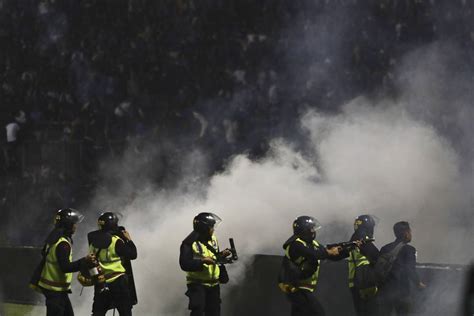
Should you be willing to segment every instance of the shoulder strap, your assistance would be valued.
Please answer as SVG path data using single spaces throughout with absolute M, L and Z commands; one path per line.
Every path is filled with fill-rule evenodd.
M 96 248 L 97 250 L 95 253 L 95 258 L 96 256 L 97 260 L 99 260 L 98 257 L 99 259 L 99 254 L 101 250 L 104 250 L 101 248 Z
M 198 247 L 199 254 L 203 255 L 201 254 L 203 254 L 203 250 L 200 242 L 199 241 L 195 241 L 196 245 L 197 249 Z
M 403 246 L 407 245 L 403 242 L 401 242 L 395 246 L 394 249 L 393 249 L 389 252 L 390 256 L 397 257 L 400 251 L 403 247 Z
M 208 242 L 204 243 L 203 243 L 207 249 L 211 252 L 217 257 L 218 255 L 218 251 L 214 249 L 211 245 L 208 244 Z
M 50 245 L 46 243 L 43 247 L 42 252 L 41 251 L 43 258 L 46 258 L 49 253 L 49 252 L 51 248 L 51 246 Z

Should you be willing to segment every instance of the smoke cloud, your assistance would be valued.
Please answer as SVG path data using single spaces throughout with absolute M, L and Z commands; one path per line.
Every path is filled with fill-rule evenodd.
M 229 268 L 231 286 L 239 281 L 252 254 L 282 254 L 281 245 L 291 233 L 291 223 L 298 215 L 313 215 L 324 225 L 317 238 L 324 243 L 348 240 L 354 217 L 362 213 L 374 214 L 381 219 L 375 233 L 376 243 L 379 247 L 393 239 L 392 226 L 397 221 L 406 220 L 411 223 L 419 262 L 452 263 L 464 264 L 472 260 L 473 228 L 473 156 L 474 141 L 472 71 L 465 66 L 466 57 L 454 43 L 436 43 L 413 50 L 400 61 L 394 72 L 397 98 L 360 96 L 340 105 L 336 113 L 319 112 L 313 109 L 302 114 L 294 131 L 287 132 L 291 137 L 271 140 L 270 149 L 264 157 L 254 160 L 244 153 L 232 157 L 223 171 L 209 177 L 208 157 L 212 154 L 192 147 L 187 153 L 173 147 L 172 142 L 146 145 L 140 155 L 133 154 L 134 148 L 119 159 L 103 161 L 102 182 L 89 206 L 85 206 L 89 214 L 103 210 L 119 212 L 125 215 L 121 222 L 130 232 L 138 248 L 139 258 L 133 262 L 139 301 L 134 311 L 137 315 L 186 315 L 185 277 L 178 264 L 179 245 L 191 230 L 193 216 L 202 211 L 216 212 L 223 220 L 216 233 L 223 248 L 227 246 L 227 237 L 234 237 L 242 260 Z M 281 82 L 309 99 L 312 93 L 330 100 L 318 106 L 324 108 L 339 94 L 338 100 L 347 97 L 343 92 L 357 90 L 344 84 L 343 63 L 351 58 L 343 35 L 362 19 L 368 17 L 368 12 L 338 11 L 330 8 L 320 14 L 316 23 L 306 27 L 315 30 L 304 36 L 288 29 L 290 43 L 283 43 L 279 49 L 288 50 L 287 76 L 280 74 Z M 159 165 L 152 158 L 162 151 L 177 151 L 180 169 L 174 189 L 158 187 L 153 180 L 167 166 Z M 57 26 L 68 26 L 62 15 L 58 15 L 41 39 L 45 47 L 62 39 L 63 34 Z M 92 304 L 92 289 L 85 289 L 83 296 L 71 295 L 77 315 L 89 314 Z M 86 252 L 84 236 L 94 227 L 95 217 L 89 216 L 77 233 L 75 256 Z M 232 104 L 224 104 L 221 108 L 230 108 Z
M 95 198 L 86 209 L 116 211 L 125 215 L 121 222 L 130 232 L 138 248 L 139 258 L 133 262 L 139 301 L 133 312 L 139 315 L 186 315 L 187 309 L 185 274 L 178 268 L 179 244 L 192 229 L 192 219 L 199 212 L 211 210 L 224 219 L 216 232 L 223 248 L 227 246 L 227 237 L 234 237 L 242 260 L 229 268 L 231 286 L 239 281 L 251 256 L 255 254 L 282 254 L 281 245 L 291 233 L 291 223 L 298 215 L 313 215 L 324 225 L 317 238 L 324 243 L 347 240 L 351 234 L 353 219 L 362 213 L 374 214 L 382 220 L 374 232 L 378 247 L 393 240 L 392 226 L 397 221 L 406 220 L 411 223 L 419 262 L 452 263 L 467 263 L 474 258 L 469 251 L 474 241 L 472 212 L 473 162 L 473 114 L 470 72 L 462 68 L 463 57 L 452 43 L 437 43 L 409 52 L 395 70 L 397 98 L 360 96 L 341 105 L 336 114 L 309 110 L 303 114 L 290 140 L 281 138 L 272 140 L 267 155 L 255 161 L 243 153 L 232 157 L 223 171 L 209 177 L 208 157 L 210 153 L 195 149 L 179 153 L 179 180 L 173 189 L 157 187 L 152 180 L 162 166 L 153 166 L 151 157 L 160 151 L 177 150 L 169 144 L 147 145 L 137 161 L 135 154 L 126 154 L 121 159 L 103 162 L 103 186 L 99 187 Z M 319 64 L 335 65 L 324 57 L 334 52 L 322 52 L 312 67 L 301 67 L 316 70 L 308 72 L 315 87 L 325 82 L 337 90 L 338 78 L 331 82 L 324 76 L 334 73 L 332 66 L 325 70 Z M 92 289 L 86 289 L 81 297 L 71 296 L 77 314 L 89 314 L 92 303 Z M 89 222 L 83 224 L 78 233 L 84 235 L 96 219 L 89 217 Z M 338 33 L 330 37 L 334 50 L 340 50 Z M 321 36 L 312 46 L 325 47 L 328 40 Z M 308 81 L 299 78 L 302 87 Z
M 155 187 L 143 177 L 139 179 L 141 190 L 131 198 L 128 191 L 138 184 L 132 173 L 137 171 L 130 160 L 124 161 L 130 168 L 121 179 L 120 189 L 113 193 L 99 195 L 94 202 L 100 205 L 114 205 L 113 211 L 125 213 L 123 223 L 129 230 L 139 249 L 139 257 L 134 265 L 140 303 L 136 308 L 137 314 L 181 315 L 186 313 L 186 305 L 184 273 L 178 268 L 179 244 L 192 229 L 192 218 L 200 211 L 216 212 L 224 221 L 216 230 L 222 247 L 226 246 L 226 239 L 233 236 L 243 259 L 229 270 L 233 282 L 238 282 L 248 259 L 254 254 L 282 254 L 281 245 L 291 233 L 291 222 L 296 216 L 305 214 L 314 216 L 324 225 L 317 238 L 325 243 L 346 240 L 350 235 L 353 218 L 362 213 L 374 214 L 381 219 L 375 234 L 378 247 L 393 240 L 392 226 L 396 221 L 405 220 L 411 222 L 414 235 L 413 243 L 419 251 L 418 262 L 467 263 L 473 256 L 467 251 L 474 240 L 472 228 L 472 156 L 466 155 L 466 147 L 473 135 L 471 125 L 465 123 L 472 110 L 458 98 L 454 99 L 439 91 L 432 77 L 447 77 L 431 67 L 433 63 L 442 65 L 446 50 L 431 47 L 408 56 L 401 68 L 399 77 L 402 96 L 396 100 L 359 97 L 343 105 L 337 114 L 326 114 L 311 110 L 301 117 L 301 127 L 305 132 L 305 150 L 297 150 L 290 142 L 280 139 L 273 140 L 265 157 L 255 161 L 243 154 L 235 156 L 228 164 L 224 171 L 207 179 L 200 171 L 206 167 L 206 153 L 194 151 L 183 157 L 182 166 L 187 168 L 178 188 L 166 191 Z M 452 120 L 448 129 L 439 124 L 440 110 Z M 445 130 L 452 131 L 452 125 L 462 131 L 462 137 L 455 137 Z M 119 163 L 106 172 L 120 173 Z M 426 61 L 411 67 L 414 59 Z M 91 306 L 83 306 L 85 313 Z M 452 100 L 448 111 L 446 103 Z M 452 76 L 451 84 L 458 79 Z

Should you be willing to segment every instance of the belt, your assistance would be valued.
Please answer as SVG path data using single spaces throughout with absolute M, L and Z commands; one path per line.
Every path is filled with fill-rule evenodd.
M 191 283 L 195 283 L 208 284 L 215 285 L 219 284 L 219 280 L 207 280 L 199 279 L 188 277 L 186 277 L 186 280 Z
M 57 282 L 49 280 L 42 278 L 41 277 L 40 282 L 41 282 L 47 285 L 58 287 L 62 287 L 65 288 L 69 287 L 71 283 Z
M 305 288 L 309 289 L 314 290 L 316 289 L 316 285 L 310 284 L 304 284 L 298 283 L 297 286 L 299 288 Z
M 105 275 L 104 276 L 105 280 L 109 280 L 117 276 L 123 275 L 126 273 L 124 272 L 115 272 Z

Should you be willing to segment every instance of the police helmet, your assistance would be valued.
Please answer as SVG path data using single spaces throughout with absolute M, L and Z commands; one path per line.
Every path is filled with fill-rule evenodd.
M 55 227 L 59 228 L 63 228 L 67 230 L 71 230 L 74 224 L 80 223 L 84 218 L 84 216 L 77 210 L 70 208 L 65 208 L 57 211 L 54 221 Z
M 202 212 L 204 213 L 200 213 L 194 217 L 193 222 L 193 230 L 199 233 L 208 233 L 210 228 L 214 228 L 222 221 L 220 217 L 215 214 L 208 212 Z
M 321 229 L 321 225 L 314 217 L 308 216 L 299 216 L 294 220 L 293 225 L 293 233 L 298 236 L 302 236 L 302 237 L 306 236 L 314 238 L 317 230 Z
M 372 215 L 365 214 L 357 217 L 354 222 L 354 231 L 364 232 L 368 234 L 370 238 L 371 237 L 373 236 L 374 228 L 379 221 L 379 220 L 376 216 Z
M 118 223 L 121 216 L 119 213 L 109 212 L 102 212 L 98 219 L 98 225 L 101 230 L 107 230 L 105 231 L 116 230 L 118 227 Z

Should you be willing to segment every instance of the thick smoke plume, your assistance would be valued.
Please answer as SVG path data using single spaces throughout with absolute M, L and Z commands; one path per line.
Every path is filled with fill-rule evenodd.
M 229 163 L 224 171 L 208 179 L 201 177 L 199 170 L 206 167 L 206 153 L 195 151 L 182 159 L 187 171 L 178 188 L 172 191 L 161 191 L 141 178 L 141 190 L 137 195 L 124 199 L 138 182 L 133 177 L 133 160 L 124 162 L 130 169 L 116 193 L 97 196 L 96 205 L 115 205 L 113 211 L 125 213 L 123 224 L 128 227 L 139 249 L 139 258 L 134 264 L 140 302 L 136 309 L 137 314 L 180 315 L 186 313 L 186 305 L 184 273 L 179 270 L 178 255 L 180 242 L 192 230 L 192 218 L 200 211 L 213 211 L 223 218 L 223 222 L 216 232 L 224 247 L 227 237 L 234 237 L 241 254 L 247 259 L 254 254 L 282 254 L 281 244 L 291 233 L 291 222 L 298 215 L 306 214 L 314 216 L 324 225 L 318 238 L 324 242 L 340 241 L 349 238 L 353 218 L 361 213 L 375 214 L 382 220 L 375 231 L 378 246 L 393 240 L 392 225 L 398 220 L 408 220 L 412 225 L 414 236 L 413 243 L 419 251 L 418 260 L 422 262 L 466 263 L 473 258 L 468 251 L 474 241 L 472 227 L 472 186 L 468 186 L 472 178 L 472 156 L 466 155 L 462 148 L 472 134 L 469 124 L 464 126 L 464 115 L 472 110 L 466 104 L 453 102 L 447 115 L 452 118 L 451 124 L 464 132 L 462 137 L 453 137 L 438 124 L 440 105 L 444 102 L 439 94 L 426 92 L 433 84 L 432 78 L 443 75 L 432 69 L 430 64 L 422 63 L 409 68 L 411 72 L 402 71 L 400 76 L 402 97 L 396 100 L 359 97 L 342 106 L 338 114 L 324 114 L 311 110 L 301 118 L 301 127 L 306 133 L 306 149 L 299 152 L 289 143 L 282 139 L 273 140 L 268 155 L 257 161 L 252 161 L 245 155 L 237 155 Z M 446 50 L 432 47 L 413 54 L 419 59 L 433 58 L 442 65 Z M 230 276 L 237 281 L 245 268 L 246 259 L 230 269 Z M 412 65 L 414 57 L 408 56 L 403 65 Z M 107 172 L 120 173 L 120 163 Z M 451 84 L 458 79 L 452 76 Z M 85 312 L 91 307 L 83 306 Z

